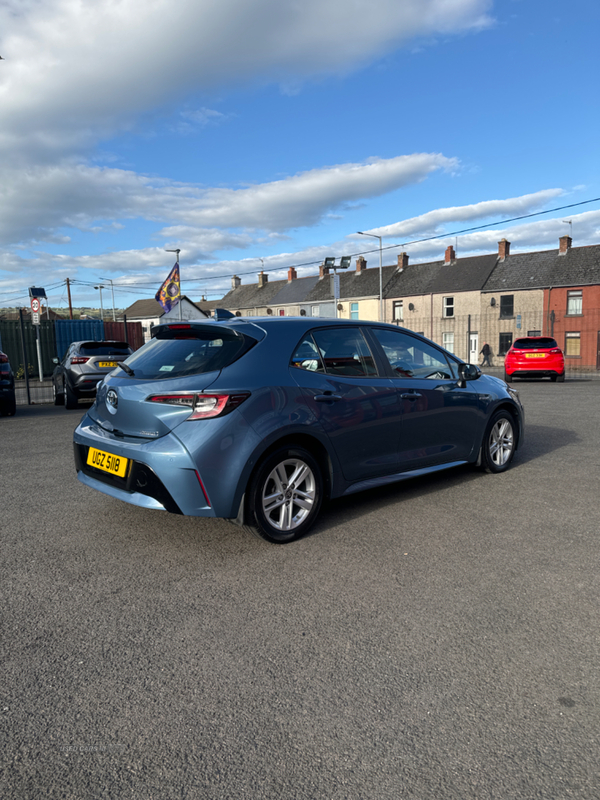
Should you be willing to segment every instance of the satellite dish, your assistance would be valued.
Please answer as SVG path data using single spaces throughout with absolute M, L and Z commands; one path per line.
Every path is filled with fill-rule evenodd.
M 342 311 L 343 309 L 343 305 L 340 303 L 338 303 L 337 308 L 338 311 Z
M 268 315 L 272 315 L 273 312 L 271 308 L 267 308 L 267 313 Z
M 300 315 L 302 316 L 306 316 L 306 311 L 305 309 L 301 309 L 300 311 Z
M 241 313 L 240 311 L 236 311 L 235 316 L 237 317 L 241 317 Z
M 490 301 L 490 306 L 493 307 L 496 305 L 496 300 L 493 296 Z
M 409 303 L 408 307 L 410 311 L 414 311 L 415 309 L 415 307 L 413 303 Z

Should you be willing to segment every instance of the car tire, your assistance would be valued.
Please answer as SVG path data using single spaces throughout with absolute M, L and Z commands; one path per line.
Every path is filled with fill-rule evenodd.
M 505 370 L 504 377 L 504 379 L 506 383 L 507 383 L 511 382 L 512 378 Z
M 53 401 L 55 406 L 59 406 L 64 404 L 65 397 L 63 393 L 58 393 L 54 380 L 52 384 L 53 396 Z
M 77 396 L 70 387 L 65 379 L 63 383 L 63 389 L 64 405 L 67 410 L 72 410 L 78 408 L 78 400 Z
M 514 456 L 517 440 L 515 419 L 508 411 L 502 410 L 494 414 L 487 426 L 482 445 L 482 453 L 481 462 L 483 470 L 489 473 L 501 473 L 508 469 Z
M 306 534 L 315 523 L 321 507 L 323 496 L 323 479 L 321 467 L 310 452 L 301 447 L 284 447 L 266 457 L 260 464 L 251 481 L 247 497 L 246 528 L 256 536 L 272 543 L 283 544 L 297 540 Z
M 14 416 L 16 413 L 16 399 L 15 395 L 11 395 L 5 404 L 0 404 L 0 416 Z
M 559 382 L 564 382 L 565 380 L 565 374 L 563 371 L 563 373 L 558 375 L 556 379 Z

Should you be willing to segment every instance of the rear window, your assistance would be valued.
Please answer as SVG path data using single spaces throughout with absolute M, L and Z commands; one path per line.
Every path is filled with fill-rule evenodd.
M 558 345 L 555 339 L 550 337 L 541 337 L 537 338 L 523 338 L 515 340 L 513 344 L 513 349 L 518 349 L 520 350 L 542 348 L 542 349 L 553 348 L 557 348 Z
M 127 343 L 121 342 L 96 342 L 92 341 L 81 344 L 78 351 L 82 355 L 91 357 L 100 355 L 104 356 L 113 355 L 127 355 L 133 352 L 131 348 Z
M 214 330 L 193 328 L 180 330 L 159 329 L 157 336 L 125 361 L 129 367 L 134 370 L 136 378 L 153 379 L 182 377 L 218 371 L 230 365 L 256 344 L 256 340 L 246 335 L 221 328 Z

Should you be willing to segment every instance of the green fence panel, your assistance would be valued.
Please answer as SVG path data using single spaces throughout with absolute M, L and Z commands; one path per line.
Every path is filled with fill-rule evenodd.
M 29 321 L 24 320 L 23 324 L 25 335 L 25 344 L 30 375 L 35 376 L 39 374 L 36 340 L 36 327 L 39 328 L 43 375 L 48 376 L 52 374 L 55 366 L 52 361 L 56 354 L 56 347 L 53 321 L 43 320 L 39 326 L 35 326 Z M 19 320 L 0 321 L 0 339 L 2 343 L 2 350 L 8 355 L 12 368 L 16 375 L 22 376 L 23 361 L 21 333 L 21 326 Z

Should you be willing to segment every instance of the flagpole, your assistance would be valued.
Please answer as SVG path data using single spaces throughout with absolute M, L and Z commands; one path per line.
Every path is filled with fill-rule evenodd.
M 176 260 L 179 267 L 179 274 L 180 278 L 179 287 L 179 295 L 180 293 L 179 302 L 179 320 L 182 321 L 182 297 L 183 297 L 181 289 L 181 274 L 180 259 L 180 255 L 181 249 L 175 249 L 173 250 L 165 250 L 165 252 L 172 252 L 176 253 Z

